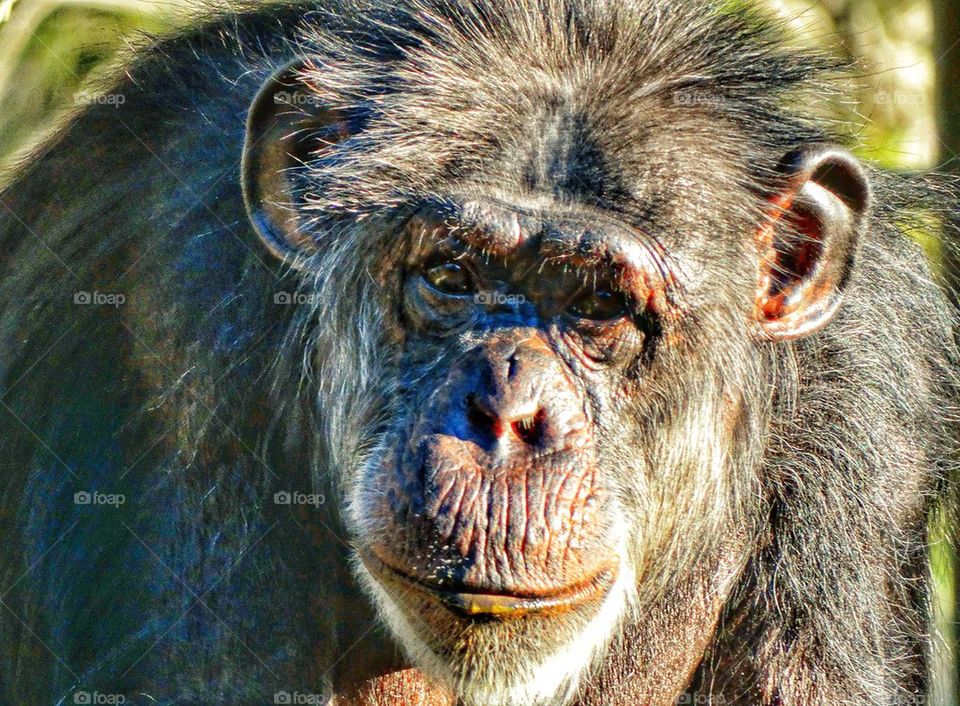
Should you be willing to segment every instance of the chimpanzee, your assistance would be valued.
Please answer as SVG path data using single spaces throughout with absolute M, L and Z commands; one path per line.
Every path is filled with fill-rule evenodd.
M 947 495 L 957 430 L 958 368 L 954 315 L 910 231 L 949 232 L 958 200 L 942 178 L 889 175 L 856 160 L 815 107 L 844 69 L 831 58 L 791 46 L 779 23 L 737 3 L 664 0 L 318 0 L 219 7 L 185 31 L 144 41 L 100 95 L 21 161 L 0 196 L 0 489 L 0 702 L 17 705 L 86 703 L 544 706 L 916 704 L 928 693 L 928 518 Z

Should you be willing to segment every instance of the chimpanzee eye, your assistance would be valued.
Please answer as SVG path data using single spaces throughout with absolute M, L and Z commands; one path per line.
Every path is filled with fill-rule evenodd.
M 600 321 L 616 319 L 624 316 L 627 312 L 627 305 L 622 295 L 608 290 L 597 290 L 584 296 L 572 304 L 567 310 L 569 314 L 578 318 Z
M 474 292 L 474 284 L 470 275 L 466 268 L 458 262 L 452 261 L 446 261 L 428 267 L 424 273 L 424 278 L 431 287 L 445 294 L 458 295 L 468 294 Z

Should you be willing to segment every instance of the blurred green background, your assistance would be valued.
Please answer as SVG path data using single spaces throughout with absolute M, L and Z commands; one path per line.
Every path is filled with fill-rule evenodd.
M 935 168 L 960 174 L 960 0 L 760 0 L 794 27 L 798 42 L 831 49 L 858 63 L 859 68 L 840 100 L 826 106 L 827 114 L 851 128 L 859 155 L 889 168 L 903 170 Z M 146 35 L 166 32 L 187 21 L 186 0 L 0 0 L 0 174 L 15 154 L 41 138 L 54 125 L 57 117 L 76 105 L 87 81 L 94 81 L 120 49 Z M 939 636 L 936 647 L 934 705 L 960 706 L 956 617 L 960 589 L 958 559 L 946 540 L 947 528 L 958 526 L 954 517 L 942 516 L 934 522 L 931 547 L 936 585 L 935 608 Z M 960 275 L 960 259 L 948 256 L 932 236 L 924 244 L 944 274 Z

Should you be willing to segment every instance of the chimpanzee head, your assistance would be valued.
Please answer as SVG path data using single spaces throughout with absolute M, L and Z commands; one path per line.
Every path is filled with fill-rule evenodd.
M 318 430 L 327 461 L 345 494 L 360 579 L 411 660 L 456 688 L 466 704 L 559 704 L 629 612 L 668 592 L 678 568 L 692 565 L 733 527 L 745 528 L 771 411 L 771 361 L 795 339 L 817 332 L 834 317 L 850 278 L 870 199 L 866 174 L 846 152 L 818 143 L 818 135 L 777 108 L 784 91 L 806 77 L 803 60 L 755 40 L 758 29 L 744 19 L 705 9 L 703 16 L 647 16 L 642 3 L 612 7 L 591 1 L 489 5 L 453 13 L 442 3 L 409 9 L 372 30 L 356 19 L 367 40 L 348 50 L 318 27 L 304 35 L 307 54 L 270 78 L 251 107 L 243 175 L 250 218 L 267 247 L 302 275 L 303 287 L 316 294 L 309 356 L 318 391 Z

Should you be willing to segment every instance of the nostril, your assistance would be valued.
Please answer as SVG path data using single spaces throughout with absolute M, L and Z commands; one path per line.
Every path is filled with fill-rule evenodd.
M 474 430 L 482 434 L 494 437 L 498 437 L 502 433 L 499 420 L 495 415 L 489 412 L 481 405 L 476 396 L 471 394 L 466 398 L 466 414 L 468 422 Z
M 494 442 L 508 434 L 525 444 L 534 445 L 541 443 L 546 433 L 546 412 L 542 407 L 533 412 L 524 413 L 519 410 L 508 410 L 501 414 L 489 406 L 489 401 L 474 394 L 470 394 L 465 399 L 465 415 L 467 423 L 474 434 L 480 439 Z
M 543 433 L 545 414 L 541 408 L 533 415 L 528 415 L 514 420 L 511 424 L 512 431 L 521 440 L 528 444 L 535 444 L 540 441 Z

